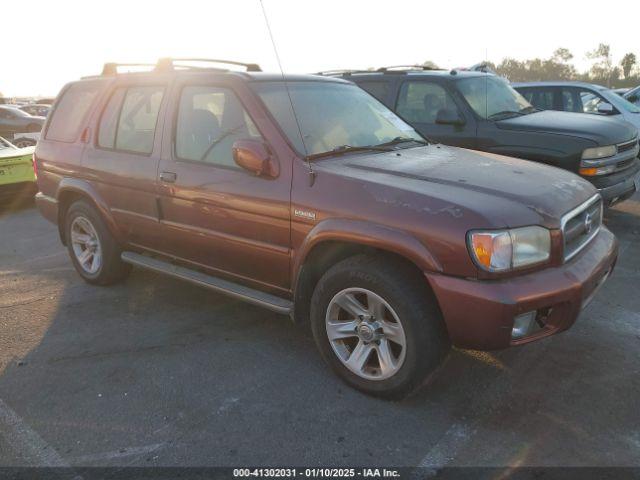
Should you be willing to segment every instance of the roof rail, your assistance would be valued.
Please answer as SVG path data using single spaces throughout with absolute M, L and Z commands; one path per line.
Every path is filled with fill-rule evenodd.
M 197 69 L 199 67 L 175 65 L 175 62 L 184 62 L 207 63 L 212 63 L 232 65 L 245 67 L 247 72 L 261 72 L 262 70 L 258 64 L 252 63 L 247 63 L 227 60 L 198 58 L 161 58 L 156 65 L 156 70 L 172 70 L 176 67 L 191 68 Z
M 345 69 L 335 69 L 331 70 L 316 72 L 315 75 L 327 76 L 336 75 L 349 75 L 357 73 L 375 73 L 375 71 L 373 70 L 346 69 Z
M 397 65 L 393 66 L 380 67 L 375 71 L 379 72 L 386 72 L 392 70 L 421 70 L 425 71 L 444 70 L 439 68 L 423 65 Z
M 118 63 L 110 62 L 104 64 L 101 76 L 111 76 L 115 75 L 119 72 L 117 71 L 118 67 L 155 67 L 155 64 L 143 63 Z

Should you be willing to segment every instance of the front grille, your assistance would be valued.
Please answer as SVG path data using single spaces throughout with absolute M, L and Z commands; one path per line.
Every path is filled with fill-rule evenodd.
M 616 165 L 615 171 L 618 172 L 630 167 L 634 164 L 636 158 L 632 158 L 627 160 L 619 162 Z
M 617 145 L 617 149 L 618 153 L 622 153 L 633 149 L 638 145 L 638 139 L 633 140 L 633 141 Z
M 586 202 L 565 215 L 562 219 L 562 227 L 564 246 L 564 260 L 568 261 L 586 246 L 597 234 L 602 224 L 603 205 L 600 196 L 596 195 Z

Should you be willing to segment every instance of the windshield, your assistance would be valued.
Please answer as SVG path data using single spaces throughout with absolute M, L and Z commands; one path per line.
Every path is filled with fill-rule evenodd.
M 290 141 L 301 154 L 315 155 L 346 147 L 365 147 L 379 145 L 400 138 L 412 139 L 421 142 L 425 141 L 415 130 L 373 97 L 355 85 L 332 82 L 309 81 L 287 82 L 291 102 L 282 82 L 273 82 L 257 83 L 253 86 Z M 295 109 L 295 119 L 291 110 L 292 102 Z M 300 129 L 296 124 L 297 117 Z
M 534 107 L 502 78 L 490 75 L 462 79 L 457 82 L 458 88 L 475 113 L 484 119 L 499 119 L 515 115 L 525 114 L 536 110 Z

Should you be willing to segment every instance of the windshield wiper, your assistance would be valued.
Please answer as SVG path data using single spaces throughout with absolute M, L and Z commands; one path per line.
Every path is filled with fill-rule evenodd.
M 334 149 L 324 152 L 313 154 L 308 155 L 305 157 L 308 161 L 320 158 L 342 155 L 354 152 L 369 151 L 373 151 L 388 152 L 392 150 L 383 146 L 376 145 L 366 146 L 360 146 L 342 145 L 334 148 Z
M 494 113 L 490 115 L 489 115 L 487 119 L 493 119 L 499 117 L 517 116 L 521 116 L 526 114 L 520 111 L 504 110 L 506 111 L 502 111 Z
M 533 106 L 527 106 L 529 107 L 524 107 L 524 108 L 520 110 L 520 113 L 526 114 L 533 113 L 540 111 L 541 110 Z
M 421 145 L 428 145 L 429 143 L 427 141 L 410 137 L 405 137 L 399 136 L 388 142 L 377 144 L 376 147 L 394 146 L 399 144 L 406 143 L 417 143 Z

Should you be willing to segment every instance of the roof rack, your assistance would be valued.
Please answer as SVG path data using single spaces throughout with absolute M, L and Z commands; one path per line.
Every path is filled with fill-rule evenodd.
M 213 63 L 240 66 L 245 67 L 247 72 L 262 72 L 261 68 L 258 64 L 252 63 L 247 63 L 227 60 L 198 58 L 160 58 L 156 66 L 156 70 L 171 70 L 176 67 L 181 68 L 194 69 L 203 68 L 199 67 L 186 65 L 176 65 L 175 62 Z M 216 69 L 220 71 L 224 69 Z
M 314 74 L 323 76 L 340 75 L 350 75 L 356 73 L 375 73 L 375 71 L 373 70 L 346 69 L 345 69 L 333 69 L 335 70 L 330 70 L 317 72 Z
M 104 64 L 101 76 L 110 76 L 115 75 L 119 72 L 117 71 L 118 67 L 155 67 L 155 64 L 143 63 L 118 63 L 110 62 Z
M 379 72 L 386 72 L 392 70 L 396 70 L 400 69 L 405 70 L 421 70 L 426 71 L 443 70 L 443 69 L 422 65 L 397 65 L 393 66 L 380 67 L 375 71 Z
M 118 67 L 151 67 L 156 71 L 161 72 L 172 71 L 176 69 L 205 69 L 204 67 L 200 67 L 189 65 L 181 65 L 173 63 L 175 62 L 216 63 L 221 64 L 233 65 L 245 67 L 247 72 L 261 72 L 262 70 L 258 64 L 215 59 L 191 58 L 160 58 L 157 63 L 153 64 L 149 63 L 121 63 L 109 62 L 104 64 L 101 76 L 113 76 L 118 74 Z M 215 68 L 206 68 L 207 70 L 226 71 L 225 69 Z

